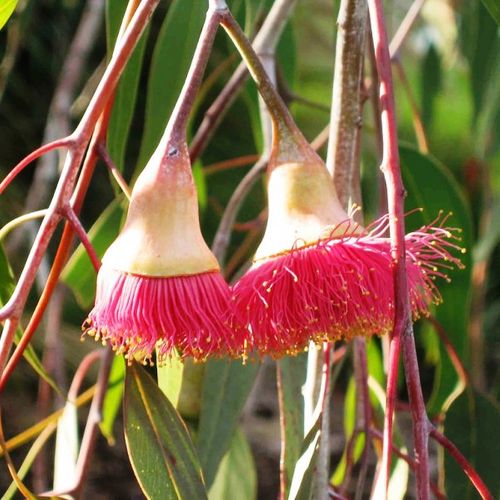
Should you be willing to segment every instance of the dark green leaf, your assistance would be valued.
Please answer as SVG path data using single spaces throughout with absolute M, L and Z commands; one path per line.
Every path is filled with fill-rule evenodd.
M 144 51 L 149 33 L 149 27 L 147 27 L 137 44 L 125 68 L 116 91 L 114 104 L 108 128 L 107 139 L 108 150 L 118 169 L 123 173 L 127 140 L 135 106 L 139 82 L 144 55 Z M 108 54 L 111 55 L 124 13 L 128 2 L 114 0 L 108 0 L 106 8 Z
M 14 11 L 16 6 L 18 2 L 18 0 L 2 0 L 2 3 L 0 5 L 0 29 L 2 29 Z
M 479 114 L 483 105 L 487 105 L 485 98 L 489 86 L 497 84 L 492 78 L 498 63 L 500 55 L 500 39 L 498 35 L 497 25 L 481 2 L 465 2 L 461 8 L 460 40 L 463 52 L 469 64 L 471 83 L 471 93 L 475 108 L 475 117 Z
M 481 395 L 468 390 L 454 401 L 446 415 L 445 426 L 445 434 L 452 441 L 475 468 L 492 493 L 494 498 L 500 498 L 500 476 L 498 472 L 498 458 L 500 454 L 500 410 L 498 405 Z M 454 460 L 445 450 L 445 473 L 447 497 L 451 499 L 458 498 L 465 500 L 480 498 L 471 482 Z
M 462 360 L 467 364 L 468 360 L 468 341 L 467 330 L 470 299 L 472 232 L 470 210 L 457 183 L 443 165 L 409 147 L 400 147 L 401 163 L 404 182 L 408 195 L 405 205 L 406 210 L 423 207 L 424 211 L 409 216 L 406 220 L 407 232 L 431 222 L 436 218 L 440 210 L 453 212 L 453 216 L 448 220 L 447 226 L 460 227 L 462 231 L 460 245 L 467 249 L 467 254 L 459 255 L 466 268 L 462 270 L 451 270 L 446 273 L 451 279 L 451 284 L 443 281 L 436 282 L 444 301 L 436 308 L 436 317 L 446 331 L 451 342 Z M 440 345 L 441 356 L 436 372 L 433 395 L 429 404 L 429 412 L 434 413 L 440 412 L 458 388 L 459 379 L 444 347 Z
M 435 100 L 440 91 L 442 86 L 441 67 L 441 61 L 440 56 L 435 47 L 434 44 L 431 43 L 423 61 L 422 70 L 422 97 L 421 110 L 422 120 L 425 128 L 429 130 L 432 120 Z
M 112 365 L 106 393 L 103 405 L 102 418 L 100 425 L 101 431 L 111 445 L 114 443 L 113 427 L 123 398 L 124 383 L 126 370 L 124 358 L 121 356 L 115 356 Z
M 252 387 L 259 367 L 258 363 L 250 363 L 243 366 L 240 361 L 214 360 L 209 361 L 206 366 L 203 384 L 201 409 L 197 445 L 198 451 L 203 469 L 207 487 L 211 487 L 221 461 L 228 448 L 234 433 L 240 414 Z
M 288 491 L 296 464 L 299 458 L 304 437 L 304 404 L 302 394 L 302 387 L 305 383 L 307 366 L 307 354 L 303 353 L 295 357 L 285 357 L 277 362 L 277 368 L 281 381 L 278 389 L 281 393 L 280 400 L 283 400 L 283 408 L 280 407 L 280 412 L 284 412 L 285 429 L 285 464 L 287 491 Z
M 499 0 L 482 0 L 483 3 L 486 8 L 490 14 L 496 22 L 496 23 L 500 25 L 500 2 L 497 1 Z
M 152 499 L 173 499 L 178 500 L 207 498 L 198 459 L 190 437 L 185 425 L 173 406 L 161 391 L 155 381 L 147 373 L 144 368 L 135 364 L 127 368 L 125 387 L 124 408 L 125 439 L 130 460 L 135 474 L 146 497 Z
M 257 495 L 257 477 L 255 465 L 250 447 L 244 433 L 239 429 L 237 429 L 231 442 L 230 448 L 222 460 L 216 477 L 208 495 L 210 500 L 234 500 L 236 491 L 238 500 L 254 500 Z
M 180 92 L 190 64 L 206 12 L 207 4 L 205 0 L 174 0 L 171 5 L 164 21 L 156 43 L 149 74 L 144 130 L 139 159 L 139 167 L 141 170 L 156 147 Z
M 96 282 L 96 273 L 85 250 L 80 244 L 64 268 L 62 275 L 62 279 L 72 290 L 82 308 L 87 309 L 91 306 L 94 298 Z M 121 222 L 124 212 L 123 202 L 120 200 L 115 200 L 106 208 L 88 233 L 89 238 L 93 245 L 99 257 L 103 256 L 106 250 L 118 234 Z

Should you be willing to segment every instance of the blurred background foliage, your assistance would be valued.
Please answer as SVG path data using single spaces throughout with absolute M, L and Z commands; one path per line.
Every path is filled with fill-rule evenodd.
M 420 322 L 416 329 L 424 388 L 432 418 L 441 418 L 450 409 L 444 429 L 478 468 L 494 492 L 500 492 L 500 482 L 494 471 L 496 460 L 484 452 L 493 441 L 500 442 L 497 402 L 500 394 L 500 45 L 493 1 L 428 0 L 397 57 L 409 84 L 406 88 L 395 69 L 396 103 L 408 209 L 424 206 L 425 212 L 408 217 L 409 230 L 433 220 L 440 209 L 454 212 L 451 225 L 463 228 L 466 270 L 451 273 L 452 283 L 441 288 L 445 301 L 435 314 L 470 375 L 471 387 L 454 402 L 460 380 L 432 324 Z M 86 3 L 74 0 L 22 0 L 0 36 L 0 174 L 2 178 L 21 158 L 41 144 L 63 64 Z M 154 147 L 180 90 L 205 13 L 205 0 L 162 1 L 122 81 L 108 135 L 108 150 L 127 181 L 133 181 Z M 328 125 L 335 44 L 335 22 L 339 2 L 330 0 L 300 0 L 278 47 L 279 86 L 304 134 L 312 141 Z M 243 166 L 216 171 L 215 163 L 261 152 L 262 145 L 257 96 L 253 83 L 248 82 L 194 167 L 199 192 L 202 231 L 210 244 L 230 195 L 255 158 Z M 63 370 L 69 378 L 83 355 L 95 346 L 89 341 L 79 344 L 79 327 L 93 301 L 94 274 L 83 252 L 79 247 L 65 270 L 64 281 L 72 293 L 65 294 L 62 333 Z M 277 408 L 272 377 L 266 374 L 264 385 L 268 394 L 252 396 L 253 414 L 243 419 L 257 463 L 260 498 L 271 498 L 277 486 L 277 427 L 273 427 L 272 446 L 263 449 L 262 440 L 270 420 L 276 424 Z M 100 163 L 82 212 L 83 225 L 90 230 L 96 247 L 101 254 L 117 232 L 126 205 L 104 164 Z M 107 24 L 101 20 L 69 108 L 70 131 L 79 120 L 99 80 L 126 2 L 119 0 L 106 1 Z M 369 98 L 364 107 L 362 154 L 362 182 L 366 220 L 377 218 L 382 202 L 379 186 L 377 127 Z M 240 62 L 226 36 L 221 31 L 217 39 L 190 128 L 193 136 L 207 109 Z M 257 234 L 251 240 L 238 228 L 233 232 L 226 270 L 231 279 L 250 258 L 264 227 L 259 215 L 265 206 L 264 182 L 256 185 L 237 218 L 239 222 L 252 222 Z M 36 374 L 24 365 L 16 373 L 5 395 L 13 404 L 5 410 L 6 431 L 11 435 L 34 423 L 30 412 L 19 410 L 33 407 L 38 381 Z M 0 226 L 24 212 L 27 195 L 33 189 L 34 169 L 27 169 L 0 199 Z M 253 34 L 273 1 L 269 0 L 233 0 L 230 5 L 249 35 Z M 30 242 L 30 233 L 13 234 L 3 243 L 15 276 L 21 270 Z M 463 498 L 473 495 L 465 476 L 446 459 L 448 497 Z M 244 435 L 239 430 L 220 470 L 228 470 L 229 455 L 244 468 L 252 460 Z M 412 2 L 408 0 L 387 0 L 385 4 L 390 35 L 396 30 Z M 335 404 L 347 394 L 352 371 L 347 363 L 335 388 Z M 413 102 L 420 111 L 429 153 L 424 152 L 415 135 Z M 382 343 L 373 340 L 369 352 L 370 370 L 378 366 L 380 382 Z M 57 178 L 57 168 L 45 178 L 40 208 L 44 208 Z M 334 433 L 342 434 L 343 418 L 347 435 L 352 413 L 334 415 Z M 228 485 L 218 481 L 214 498 L 228 498 Z M 34 343 L 36 352 L 43 358 L 44 332 L 39 332 Z M 245 485 L 246 499 L 255 494 L 256 478 Z M 100 442 L 103 457 L 120 453 Z M 334 470 L 343 447 L 333 447 Z M 116 467 L 128 470 L 122 453 Z M 0 473 L 1 486 L 9 482 L 4 469 Z M 368 58 L 364 72 L 368 82 L 371 75 Z M 235 424 L 245 400 L 234 411 Z M 93 470 L 95 481 L 106 474 Z M 342 480 L 342 469 L 333 477 Z M 403 383 L 400 398 L 406 398 Z

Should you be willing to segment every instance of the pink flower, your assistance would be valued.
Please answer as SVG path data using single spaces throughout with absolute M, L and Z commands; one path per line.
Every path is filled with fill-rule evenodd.
M 106 252 L 98 276 L 95 306 L 83 326 L 84 332 L 111 346 L 130 361 L 151 362 L 156 348 L 157 362 L 161 363 L 176 350 L 183 357 L 191 356 L 196 360 L 203 360 L 212 355 L 237 355 L 238 349 L 233 331 L 229 326 L 231 319 L 231 292 L 220 272 L 218 264 L 202 237 L 199 224 L 197 195 L 192 176 L 187 147 L 180 149 L 162 145 L 155 153 L 135 184 L 126 221 L 122 232 Z
M 356 234 L 360 227 L 348 219 L 334 228 L 336 236 L 319 240 L 315 243 L 294 248 L 269 258 L 255 261 L 253 266 L 236 284 L 233 289 L 235 304 L 242 322 L 248 324 L 249 344 L 260 354 L 269 354 L 274 357 L 301 352 L 311 339 L 317 343 L 351 338 L 357 335 L 369 336 L 387 334 L 393 326 L 394 300 L 392 266 L 389 239 L 381 236 L 388 221 L 386 216 L 375 223 L 372 230 Z M 435 277 L 445 277 L 444 270 L 450 264 L 461 266 L 460 261 L 451 255 L 450 250 L 460 248 L 451 241 L 453 229 L 442 227 L 446 219 L 439 226 L 429 225 L 406 236 L 407 273 L 413 319 L 429 314 L 429 305 L 442 301 L 434 281 Z

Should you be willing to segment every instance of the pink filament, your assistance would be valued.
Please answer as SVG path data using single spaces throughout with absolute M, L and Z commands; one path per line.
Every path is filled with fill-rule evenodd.
M 247 345 L 261 354 L 269 354 L 274 357 L 295 353 L 304 349 L 311 339 L 317 343 L 362 335 L 366 336 L 386 334 L 392 327 L 394 312 L 394 300 L 391 251 L 389 239 L 382 237 L 388 219 L 382 219 L 372 224 L 373 230 L 360 236 L 345 233 L 340 237 L 320 241 L 313 245 L 295 249 L 254 265 L 236 284 L 233 289 L 236 310 L 240 322 L 247 325 Z M 444 270 L 452 264 L 461 267 L 460 261 L 449 253 L 451 248 L 460 248 L 449 240 L 455 237 L 450 229 L 441 227 L 446 217 L 440 227 L 427 226 L 406 236 L 406 261 L 411 306 L 414 318 L 428 314 L 430 303 L 440 303 L 442 297 L 434 283 L 435 277 L 446 277 Z M 345 222 L 338 227 L 351 225 Z
M 196 360 L 204 360 L 210 355 L 237 355 L 237 344 L 233 330 L 229 327 L 231 291 L 219 272 L 209 272 L 200 274 L 172 277 L 150 277 L 124 273 L 103 265 L 98 274 L 96 298 L 95 305 L 83 327 L 84 332 L 111 345 L 113 349 L 122 354 L 130 361 L 150 362 L 156 347 L 157 355 L 157 362 L 161 364 L 177 349 L 182 357 L 192 356 Z

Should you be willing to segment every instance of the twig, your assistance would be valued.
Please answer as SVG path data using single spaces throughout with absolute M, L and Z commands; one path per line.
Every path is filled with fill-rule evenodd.
M 420 500 L 427 500 L 430 496 L 429 485 L 428 438 L 427 430 L 428 420 L 422 393 L 412 327 L 405 262 L 404 195 L 404 190 L 400 170 L 394 97 L 389 49 L 381 0 L 367 0 L 377 68 L 380 81 L 379 94 L 381 109 L 381 121 L 383 144 L 382 169 L 386 181 L 388 202 L 390 235 L 394 268 L 393 274 L 394 278 L 395 313 L 393 329 L 390 340 L 386 411 L 384 426 L 383 455 L 382 460 L 381 477 L 387 493 L 390 465 L 390 457 L 392 446 L 392 424 L 396 391 L 400 349 L 403 342 L 404 361 L 409 397 L 412 410 L 414 433 L 414 445 L 418 466 L 416 473 L 417 490 Z
M 127 183 L 121 174 L 107 150 L 106 146 L 102 142 L 97 144 L 96 148 L 99 155 L 106 165 L 122 191 L 128 199 L 129 201 L 131 197 L 131 191 Z
M 342 0 L 337 21 L 338 27 L 333 86 L 329 144 L 326 164 L 333 177 L 338 196 L 342 205 L 346 207 L 349 201 L 353 172 L 356 167 L 355 163 L 357 159 L 356 148 L 361 125 L 361 97 L 360 93 L 362 82 L 361 76 L 363 66 L 367 10 L 366 2 L 359 0 Z
M 405 17 L 401 23 L 396 33 L 390 43 L 389 50 L 391 57 L 395 57 L 399 51 L 403 43 L 411 29 L 414 23 L 418 17 L 419 13 L 425 2 L 425 0 L 414 0 Z

